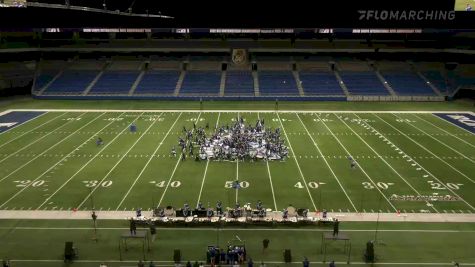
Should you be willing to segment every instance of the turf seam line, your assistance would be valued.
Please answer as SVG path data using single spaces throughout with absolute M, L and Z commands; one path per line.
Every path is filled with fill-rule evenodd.
M 241 112 L 256 113 L 254 112 L 269 113 L 279 113 L 283 114 L 288 113 L 293 113 L 297 112 L 302 113 L 316 113 L 314 112 L 323 113 L 331 112 L 338 113 L 378 113 L 382 114 L 387 113 L 402 113 L 400 114 L 409 113 L 424 114 L 433 113 L 440 114 L 438 113 L 449 114 L 467 113 L 475 116 L 475 112 L 470 111 L 466 110 L 460 110 L 456 111 L 452 110 L 443 111 L 439 110 L 429 111 L 431 110 L 421 111 L 393 110 L 392 111 L 370 110 L 335 110 L 337 111 L 329 110 L 281 110 L 277 111 L 268 109 L 269 110 L 238 110 Z M 108 109 L 12 109 L 9 111 L 34 111 L 57 112 L 121 112 L 138 113 L 142 112 L 151 113 L 155 112 L 178 113 L 183 112 L 183 110 L 177 110 L 169 109 L 165 110 L 161 109 L 132 109 L 128 110 Z M 226 113 L 235 113 L 237 110 L 218 110 L 220 109 L 212 110 L 191 109 L 184 111 L 190 113 L 201 113 L 199 112 L 215 113 L 219 112 Z
M 21 148 L 13 153 L 9 156 L 1 160 L 0 159 L 0 163 L 1 163 L 12 156 L 23 150 L 40 141 L 50 135 L 52 133 L 47 133 L 49 134 L 43 135 L 39 138 L 36 139 L 32 142 Z M 65 126 L 68 125 L 74 121 L 69 121 L 66 123 L 61 125 L 54 129 L 56 130 Z M 60 117 L 68 113 L 63 113 Z M 85 114 L 84 112 L 83 114 L 79 116 L 79 117 Z
M 24 122 L 18 125 L 16 125 L 0 133 L 0 135 L 1 135 L 8 132 L 12 132 L 12 130 L 17 128 L 39 118 L 48 113 L 49 113 L 49 111 L 45 111 L 45 112 L 39 115 Z M 9 113 L 11 112 L 9 110 L 8 112 L 4 112 L 0 113 L 0 117 Z
M 427 173 L 435 179 L 440 183 L 444 184 L 442 181 L 433 174 L 430 172 L 419 163 L 412 157 L 408 155 L 408 154 L 404 152 L 405 156 L 406 155 L 421 168 Z M 458 197 L 471 208 L 473 209 L 471 210 L 475 210 L 475 208 L 461 197 L 451 189 L 447 187 L 447 191 L 448 190 L 453 194 Z M 363 122 L 377 132 L 380 132 L 377 130 L 367 122 Z M 400 131 L 396 128 L 395 128 L 391 125 L 390 125 L 392 128 L 398 130 L 396 131 Z M 385 122 L 385 121 L 378 117 L 381 121 Z M 358 115 L 355 114 L 357 117 L 361 119 Z M 409 140 L 410 138 L 406 136 Z M 385 138 L 389 140 L 386 136 Z M 376 116 L 374 113 L 373 116 Z M 387 122 L 385 123 L 389 125 Z M 404 151 L 402 150 L 400 149 L 400 151 Z M 393 143 L 394 145 L 394 142 L 390 142 Z
M 306 131 L 308 136 L 309 136 L 313 143 L 315 147 L 318 151 L 320 155 L 324 161 L 326 165 L 332 174 L 332 175 L 340 186 L 340 187 L 352 206 L 357 213 L 358 211 L 356 207 L 343 186 L 337 176 L 334 172 L 330 165 L 324 156 L 322 152 L 318 146 L 314 139 L 310 134 L 307 127 L 306 126 L 303 122 L 297 112 L 296 115 L 299 120 Z
M 76 176 L 83 169 L 95 158 L 95 156 L 92 158 L 87 162 L 74 174 L 66 181 L 52 194 L 42 203 L 36 208 L 36 210 L 40 209 L 42 206 L 54 196 Z M 96 155 L 100 153 L 106 148 L 118 137 L 116 136 L 113 140 L 104 146 Z M 107 124 L 101 129 L 97 132 L 96 133 L 96 134 L 109 126 L 117 121 L 112 120 L 112 121 Z M 95 134 L 93 136 L 89 138 L 82 144 L 80 146 L 87 142 L 92 138 L 93 138 Z M 119 117 L 123 115 L 125 112 L 123 112 L 123 113 L 119 115 Z M 106 113 L 103 114 L 107 114 L 107 111 Z M 74 153 L 69 153 L 72 154 Z
M 371 182 L 373 185 L 375 189 L 377 189 L 381 196 L 385 198 L 385 199 L 394 210 L 395 211 L 397 212 L 397 208 L 392 204 L 386 196 L 380 189 L 373 180 L 367 173 L 364 169 L 359 163 L 358 161 L 355 161 L 357 165 L 359 168 Z M 319 113 L 315 113 L 320 122 L 324 123 L 323 124 L 327 129 L 333 136 L 340 145 L 346 152 L 350 157 L 351 155 L 351 154 L 338 138 L 334 135 L 333 134 L 332 130 L 328 127 L 326 123 L 322 120 L 318 114 Z
M 50 167 L 48 169 L 33 180 L 31 182 L 16 193 L 6 201 L 2 204 L 1 203 L 0 208 L 2 207 L 21 193 L 28 188 L 35 182 L 53 169 L 67 157 L 65 157 Z M 45 152 L 51 149 L 60 144 L 65 140 L 74 135 L 76 133 L 71 133 L 71 134 L 64 138 L 54 145 L 49 147 L 48 149 L 44 151 L 36 157 L 32 159 L 13 172 L 1 179 L 0 182 L 2 181 L 20 169 L 27 165 L 34 160 L 39 157 Z M 104 113 L 82 126 L 77 130 L 79 130 L 87 126 L 98 119 L 99 118 L 106 113 Z M 73 149 L 68 155 L 74 153 L 79 146 L 78 146 Z M 81 146 L 90 139 L 87 139 L 84 143 L 80 145 Z M 84 114 L 83 114 L 77 117 L 80 117 L 85 114 L 84 112 Z
M 60 140 L 60 141 L 49 147 L 45 150 L 36 156 L 32 159 L 22 165 L 11 172 L 7 175 L 0 179 L 0 183 L 6 179 L 23 168 L 24 167 L 43 155 L 47 153 L 44 152 L 46 152 L 60 144 L 65 140 L 71 136 L 72 134 L 67 137 Z M 40 138 L 26 146 L 12 153 L 8 156 L 0 160 L 0 163 L 4 161 L 14 155 L 19 155 L 18 152 L 22 151 L 22 150 L 31 145 L 32 145 L 38 141 L 49 135 L 49 134 L 45 135 L 44 135 Z M 74 121 L 70 121 L 60 126 L 61 127 L 65 126 Z M 80 117 L 82 116 L 87 113 L 84 113 L 77 117 Z M 78 128 L 82 130 L 83 127 Z M 65 112 L 63 115 L 66 114 Z
M 161 141 L 155 150 L 149 158 L 147 162 L 144 166 L 139 174 L 134 181 L 129 189 L 120 202 L 117 206 L 116 210 L 118 210 L 130 193 L 137 182 L 141 177 L 154 157 L 154 156 L 158 151 L 158 150 L 162 145 L 166 139 L 171 130 L 174 126 L 181 116 L 182 114 L 180 113 L 173 124 L 169 129 L 167 133 Z M 160 116 L 163 114 L 162 112 Z
M 377 117 L 382 121 L 389 125 L 390 126 L 394 129 L 395 129 L 413 142 L 428 152 L 441 161 L 454 170 L 473 183 L 475 183 L 475 181 L 470 178 L 458 170 L 450 164 L 444 160 L 442 159 L 430 150 L 415 140 L 408 136 L 403 132 L 395 127 L 390 123 L 387 122 L 376 114 L 372 114 Z M 393 115 L 397 117 L 397 116 L 393 114 Z
M 210 161 L 208 157 L 204 172 L 201 185 L 200 190 L 196 204 L 195 208 L 196 207 L 197 207 L 201 199 L 201 197 L 205 181 L 209 164 Z M 219 124 L 220 117 L 221 113 L 218 113 L 218 117 L 215 126 L 215 131 L 216 131 Z
M 175 166 L 164 190 L 158 203 L 157 208 L 160 207 L 162 201 L 172 180 L 180 162 L 183 155 L 181 155 L 178 158 L 177 162 Z M 201 112 L 200 112 L 196 120 L 198 122 L 201 115 Z M 194 131 L 194 130 L 195 129 L 191 130 Z M 183 154 L 183 151 L 182 152 Z
M 270 161 L 266 160 L 267 171 L 269 179 L 271 189 L 274 205 L 275 211 L 279 210 L 278 209 L 277 207 L 276 200 L 274 190 L 272 179 L 272 178 L 270 170 L 269 162 Z M 257 112 L 258 119 L 260 120 L 260 114 L 261 113 Z
M 335 114 L 334 115 L 342 122 L 353 132 L 357 135 L 359 139 L 365 143 L 379 158 L 405 182 L 413 191 L 419 195 L 421 195 L 418 190 L 415 189 L 412 184 L 407 181 L 399 172 L 395 170 L 395 168 L 384 159 L 374 148 L 370 145 L 359 135 L 354 131 L 352 127 L 351 127 L 343 120 Z M 438 213 L 440 212 L 432 205 L 431 208 L 437 212 Z M 430 204 L 428 203 L 430 202 L 426 201 L 427 204 Z
M 0 144 L 0 148 L 16 140 L 29 133 L 31 133 L 35 130 L 45 125 L 61 116 L 61 114 L 45 122 L 30 130 L 22 133 L 21 135 L 16 137 L 1 145 Z M 21 124 L 22 125 L 24 125 L 30 121 L 37 119 L 46 114 L 48 113 L 46 112 Z M 12 128 L 7 130 L 7 131 L 11 130 L 16 127 L 14 127 Z M 12 131 L 13 134 L 16 134 L 15 131 Z
M 446 147 L 460 155 L 468 160 L 473 163 L 475 163 L 475 161 L 474 161 L 462 153 L 461 153 L 458 151 L 449 146 L 440 140 L 434 137 L 418 127 L 406 121 L 405 123 L 411 126 L 421 132 L 422 132 L 427 136 L 435 140 L 439 143 L 440 143 Z M 393 115 L 399 118 L 401 118 L 394 114 Z
M 146 134 L 141 134 L 137 139 L 132 145 L 122 156 L 108 172 L 97 184 L 92 190 L 83 200 L 77 207 L 79 209 L 83 206 L 86 201 L 93 195 L 95 191 L 99 188 L 106 178 L 110 177 L 109 176 L 116 168 L 122 161 L 126 156 L 139 142 L 145 135 Z M 154 120 L 147 128 L 145 131 L 146 133 L 154 125 L 159 120 Z M 145 113 L 141 113 L 133 122 L 134 122 L 144 114 Z M 129 126 L 128 124 L 127 127 L 121 132 L 124 132 Z M 93 210 L 96 207 L 92 207 Z
M 295 153 L 292 147 L 291 143 L 284 126 L 283 125 L 282 121 L 278 112 L 276 112 L 276 114 L 277 116 L 283 131 L 288 141 L 290 150 L 291 150 L 293 155 L 294 155 L 293 158 L 296 164 L 300 174 L 301 178 L 302 179 L 304 183 L 311 201 L 313 205 L 315 211 L 318 211 L 313 198 L 308 187 L 308 185 L 299 164 Z
M 427 123 L 441 130 L 451 136 L 465 143 L 474 148 L 475 148 L 475 145 L 474 145 L 467 141 L 457 136 L 457 134 L 454 134 L 447 131 L 441 127 L 438 126 L 423 118 L 418 116 L 419 115 L 412 115 Z M 462 129 L 464 128 L 459 127 Z M 453 125 L 455 125 L 454 123 Z

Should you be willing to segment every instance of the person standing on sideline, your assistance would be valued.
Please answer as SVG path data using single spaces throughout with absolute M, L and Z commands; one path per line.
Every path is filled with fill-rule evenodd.
M 155 222 L 150 221 L 150 228 L 151 240 L 153 243 L 156 237 L 156 227 L 154 223 Z
M 336 267 L 335 262 L 333 261 L 331 261 L 329 265 L 329 267 Z
M 133 218 L 131 218 L 130 223 L 130 234 L 132 235 L 136 235 L 136 224 Z
M 304 257 L 303 263 L 303 267 L 309 267 L 309 262 L 307 258 L 308 257 Z
M 248 263 L 248 267 L 253 267 L 253 262 L 251 258 L 249 258 Z
M 333 225 L 334 226 L 333 229 L 333 236 L 338 236 L 339 230 L 339 223 L 338 219 L 335 219 Z

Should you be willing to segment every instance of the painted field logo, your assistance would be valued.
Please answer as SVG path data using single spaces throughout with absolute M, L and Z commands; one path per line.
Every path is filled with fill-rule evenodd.
M 471 127 L 475 127 L 475 120 L 473 119 L 467 118 L 469 117 L 458 115 L 448 115 L 448 117 L 452 118 L 466 125 Z
M 462 128 L 475 134 L 475 116 L 471 114 L 467 113 L 457 114 L 449 114 L 437 113 L 435 115 L 456 125 Z
M 9 123 L 0 123 L 0 127 L 5 127 L 9 128 L 17 124 L 17 122 L 11 122 Z

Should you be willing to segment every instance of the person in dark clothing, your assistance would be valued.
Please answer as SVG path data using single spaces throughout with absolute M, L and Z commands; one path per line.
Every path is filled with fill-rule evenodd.
M 329 267 L 336 267 L 335 262 L 333 261 L 331 261 L 329 265 Z
M 136 224 L 134 220 L 132 218 L 130 221 L 130 234 L 132 235 L 136 235 Z
M 337 236 L 339 232 L 339 223 L 338 219 L 335 219 L 334 223 L 333 224 L 333 236 Z
M 307 258 L 308 257 L 304 257 L 304 259 L 302 263 L 303 263 L 303 267 L 309 267 L 309 262 Z
M 253 262 L 251 258 L 249 258 L 248 263 L 248 267 L 253 267 Z
M 138 267 L 145 267 L 145 265 L 143 261 L 141 259 L 138 263 Z
M 192 267 L 192 265 L 190 261 L 188 261 L 186 265 L 186 267 Z
M 156 237 L 156 227 L 154 222 L 150 222 L 150 228 L 151 240 L 153 243 Z

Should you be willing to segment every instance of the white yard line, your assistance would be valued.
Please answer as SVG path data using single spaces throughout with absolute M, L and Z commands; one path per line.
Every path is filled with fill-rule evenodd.
M 158 203 L 157 208 L 160 207 L 161 203 L 162 202 L 165 195 L 173 178 L 179 164 L 182 156 L 179 156 L 177 162 L 175 166 L 164 190 Z M 201 115 L 201 112 L 200 112 L 196 120 L 196 122 L 198 122 Z M 194 129 L 191 130 L 194 131 Z
M 454 262 L 388 262 L 378 262 L 370 264 L 372 266 L 387 265 L 398 265 L 407 266 L 411 265 L 420 266 L 454 266 Z M 132 265 L 124 265 L 121 267 L 132 267 L 136 266 L 137 260 L 114 260 L 110 259 L 108 260 L 76 260 L 73 262 L 84 263 L 113 263 L 134 264 Z M 64 260 L 52 259 L 11 259 L 10 262 L 61 262 Z M 171 261 L 162 261 L 160 260 L 148 259 L 156 263 L 164 263 L 162 264 L 155 264 L 155 266 L 166 266 L 171 267 L 176 266 L 175 262 Z M 272 264 L 285 265 L 289 264 L 298 265 L 302 265 L 302 262 L 298 261 L 294 261 L 289 263 L 278 261 L 265 261 L 266 264 Z M 366 262 L 357 262 L 351 261 L 350 264 L 353 265 L 362 265 L 367 266 L 370 265 Z M 463 262 L 459 262 L 460 266 L 475 266 L 475 263 Z M 321 264 L 325 265 L 329 262 L 317 261 L 309 261 L 310 264 Z M 347 261 L 334 261 L 338 266 L 347 264 Z M 201 262 L 202 260 L 198 259 L 188 260 L 191 262 Z M 206 267 L 211 266 L 205 264 Z
M 154 157 L 163 143 L 166 139 L 171 131 L 174 127 L 176 123 L 179 119 L 181 117 L 182 113 L 180 113 L 176 119 L 173 124 L 169 129 L 166 134 L 160 142 L 159 144 L 155 150 L 149 158 L 147 162 L 144 166 L 139 174 L 136 178 L 131 186 L 127 192 L 123 197 L 119 204 L 117 205 L 116 210 L 118 210 L 128 196 L 135 185 L 141 177 Z
M 103 151 L 119 137 L 121 135 L 117 135 L 100 150 L 87 162 L 77 171 L 66 181 L 59 187 L 56 191 L 46 198 L 46 200 L 37 207 L 36 210 L 40 209 L 43 206 L 65 186 L 85 168 L 91 162 Z M 91 138 L 89 138 L 86 142 L 102 131 L 110 125 L 117 121 L 112 121 L 109 123 L 100 130 L 94 134 Z M 122 130 L 121 133 L 125 131 L 130 126 L 128 126 Z M 125 112 L 123 112 L 123 113 L 119 115 L 119 117 L 123 115 Z M 139 115 L 134 121 L 139 117 L 141 116 Z M 84 144 L 80 145 L 81 146 Z
M 376 184 L 373 180 L 367 173 L 364 169 L 359 163 L 358 161 L 355 161 L 359 168 L 368 179 L 369 180 L 370 180 L 374 187 L 374 188 L 378 190 L 381 195 L 396 212 L 397 210 L 397 209 L 389 200 L 383 193 Z M 347 149 L 336 136 L 333 132 L 320 117 L 317 112 L 315 114 L 319 120 L 327 129 L 332 135 L 335 139 L 345 151 L 347 154 L 353 158 L 356 158 L 351 155 L 351 154 Z
M 465 155 L 454 149 L 438 139 L 429 134 L 425 131 L 421 129 L 412 123 L 406 122 L 406 123 L 419 131 L 423 133 L 427 136 L 431 138 L 456 153 L 473 163 L 475 163 L 475 161 L 471 159 Z M 391 114 L 400 119 L 402 118 L 398 116 L 395 114 Z
M 319 147 L 303 122 L 297 112 L 296 115 L 304 128 L 308 136 L 309 136 L 313 143 L 315 147 L 324 161 L 330 171 L 342 190 L 350 203 L 355 211 L 358 212 L 357 208 L 356 207 L 344 188 L 341 183 L 337 176 L 334 172 L 330 165 L 323 154 Z
M 284 126 L 280 117 L 279 112 L 275 112 L 278 118 L 283 131 L 288 141 L 290 150 L 292 151 L 293 157 L 299 171 L 301 178 L 303 181 L 305 185 L 306 189 L 311 201 L 315 211 L 318 211 L 312 196 L 308 187 L 308 185 L 302 171 L 300 167 L 300 165 L 297 159 L 297 157 L 293 149 L 289 138 L 287 134 Z
M 63 113 L 45 122 L 30 130 L 22 134 L 7 142 L 0 145 L 0 148 L 16 140 L 33 131 L 49 123 L 54 120 L 55 120 L 65 114 L 67 113 Z M 47 112 L 42 114 L 41 115 L 31 119 L 21 124 L 22 125 L 23 125 L 32 120 L 37 119 L 42 116 L 46 114 L 47 114 Z M 15 128 L 14 126 L 13 128 Z
M 236 159 L 236 181 L 240 180 L 239 179 L 239 155 Z M 238 192 L 240 188 L 240 187 L 236 185 L 237 186 L 235 190 L 235 202 L 238 203 Z M 238 112 L 238 123 L 240 120 L 240 112 Z
M 68 136 L 61 139 L 56 143 L 45 150 L 30 160 L 14 170 L 7 175 L 0 179 L 0 183 L 1 182 L 3 181 L 29 164 L 40 157 L 47 152 L 57 146 L 70 137 L 75 134 L 88 125 L 97 119 L 98 118 L 95 118 L 75 131 L 68 135 Z M 20 150 L 16 152 L 11 154 L 7 157 L 2 160 L 2 161 L 13 155 L 17 154 Z M 86 113 L 82 113 L 79 117 L 83 116 Z M 67 124 L 66 122 L 63 126 Z
M 334 114 L 337 118 L 347 126 L 359 139 L 365 143 L 367 147 L 371 149 L 378 157 L 380 159 L 395 173 L 418 195 L 422 195 L 419 191 L 412 186 L 399 172 L 394 169 L 392 165 L 387 162 L 374 148 L 370 145 L 355 131 L 343 120 L 338 115 Z M 432 205 L 430 205 L 431 208 L 438 213 L 440 212 Z M 430 204 L 430 203 L 426 201 L 426 204 Z
M 42 116 L 46 115 L 49 112 L 47 111 L 42 114 L 40 114 L 40 115 L 30 119 L 20 124 L 10 128 L 5 131 L 0 133 L 0 135 L 1 135 L 10 131 L 16 128 L 26 124 L 29 122 L 39 118 Z M 0 117 L 11 112 L 12 111 L 8 111 L 0 113 Z
M 418 115 L 413 114 L 413 116 L 414 116 L 421 120 L 426 122 L 427 123 L 440 130 L 457 139 L 470 146 L 473 148 L 475 148 L 475 145 L 474 145 L 467 141 L 449 132 L 438 126 L 423 118 L 418 116 Z
M 426 151 L 428 152 L 436 158 L 438 159 L 454 170 L 465 178 L 473 183 L 475 183 L 475 181 L 471 179 L 471 178 L 464 174 L 447 162 L 422 145 L 410 137 L 406 134 L 395 127 L 391 124 L 387 122 L 376 114 L 374 114 L 372 115 L 377 117 L 377 118 L 385 123 L 397 131 L 417 145 L 422 148 Z
M 197 207 L 201 199 L 202 192 L 204 185 L 208 168 L 210 161 L 208 157 L 207 162 L 205 168 L 205 170 L 203 176 L 202 181 L 198 198 L 197 202 L 195 207 Z M 215 126 L 215 130 L 216 130 L 219 124 L 219 121 L 221 113 L 218 113 L 218 117 Z
M 40 141 L 45 138 L 51 134 L 55 131 L 73 122 L 73 120 L 72 120 L 60 125 L 50 132 L 44 135 L 43 135 L 39 138 L 18 150 L 6 157 L 1 160 L 0 159 L 0 163 L 11 157 L 19 152 L 23 150 Z M 79 117 L 80 117 L 87 113 L 85 113 L 85 112 L 78 116 Z M 63 114 L 64 115 L 68 113 Z
M 84 204 L 91 196 L 101 185 L 117 167 L 122 162 L 124 158 L 126 158 L 128 154 L 140 141 L 153 126 L 159 120 L 154 120 L 146 129 L 129 148 L 120 158 L 115 164 L 107 173 L 97 184 L 92 190 L 83 200 L 77 207 L 77 209 L 80 209 Z M 94 209 L 94 206 L 90 208 Z M 143 114 L 142 112 L 141 117 Z
M 220 231 L 235 231 L 258 232 L 262 231 L 275 232 L 282 232 L 280 231 L 289 232 L 329 232 L 328 229 L 320 228 L 241 228 L 228 227 L 224 228 L 220 228 Z M 448 229 L 436 230 L 414 229 L 378 229 L 378 231 L 383 232 L 417 233 L 475 233 L 475 230 L 452 230 Z M 93 227 L 23 227 L 0 227 L 1 230 L 46 230 L 55 231 L 74 230 L 78 231 L 89 230 L 93 230 Z M 155 229 L 162 231 L 196 231 L 200 232 L 205 231 L 210 231 L 215 232 L 216 228 L 205 227 L 193 228 L 158 227 Z M 111 231 L 122 230 L 129 230 L 129 227 L 97 227 L 96 230 L 107 230 Z M 375 229 L 345 229 L 344 232 L 367 232 L 374 233 Z
M 278 112 L 283 114 L 288 113 L 293 113 L 297 112 L 302 113 L 382 113 L 380 114 L 389 113 L 407 113 L 414 114 L 412 113 L 421 114 L 437 113 L 450 114 L 454 114 L 465 113 L 470 114 L 475 116 L 475 113 L 471 111 L 452 111 L 454 110 L 444 111 L 439 110 L 433 111 L 409 111 L 399 110 L 386 111 L 364 110 L 366 111 L 358 110 L 346 110 L 342 111 L 338 110 L 337 111 L 329 110 L 284 110 Z M 139 113 L 144 112 L 148 113 L 159 112 L 168 112 L 177 113 L 185 111 L 174 109 L 176 110 L 146 109 L 132 109 L 128 110 L 106 109 L 12 109 L 8 111 L 37 111 L 60 112 L 118 112 Z M 224 113 L 233 113 L 237 111 L 237 110 L 215 110 L 186 110 L 187 113 L 199 113 L 204 112 L 211 113 L 215 113 L 219 112 Z M 242 112 L 249 112 L 274 113 L 277 111 L 271 110 L 238 110 Z
M 80 145 L 76 147 L 69 153 L 59 161 L 45 171 L 20 190 L 2 204 L 0 205 L 0 209 L 1 208 L 21 193 L 28 188 L 35 182 L 42 177 L 47 173 L 54 169 L 54 168 L 68 157 L 87 142 L 87 141 L 91 139 L 89 137 L 87 140 Z M 42 153 L 42 154 L 59 144 L 63 141 L 68 139 L 68 138 L 72 136 L 78 131 L 92 123 L 106 113 L 101 114 L 101 115 L 90 121 L 77 130 L 61 140 L 61 141 L 56 144 L 43 152 Z M 2 181 L 12 174 L 12 173 L 7 176 L 3 178 L 0 182 Z M 33 160 L 37 158 L 38 157 L 42 155 L 40 153 L 40 155 L 31 160 Z M 30 160 L 27 164 L 31 162 Z M 26 165 L 25 163 L 22 167 Z
M 437 181 L 443 185 L 446 185 L 442 181 L 426 169 L 413 158 L 410 156 L 404 151 L 395 145 L 399 150 L 400 151 L 404 153 L 404 155 L 407 155 L 408 159 L 417 164 L 417 166 L 418 166 Z M 456 193 L 451 189 L 446 186 L 444 187 L 451 192 L 454 196 L 456 196 L 473 210 L 475 210 L 475 208 L 470 204 L 462 198 Z M 385 136 L 368 123 L 363 120 L 357 115 L 355 114 L 359 119 L 369 127 L 372 129 L 381 136 L 382 136 L 388 140 L 391 140 Z M 393 144 L 395 143 L 391 141 L 392 145 Z
M 266 160 L 266 163 L 268 175 L 272 193 L 275 211 L 278 211 L 274 190 L 272 179 L 271 173 L 270 170 L 269 162 L 270 161 Z M 258 114 L 258 120 L 260 120 L 260 115 L 258 111 L 257 116 Z

